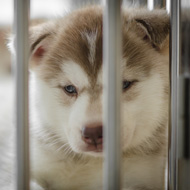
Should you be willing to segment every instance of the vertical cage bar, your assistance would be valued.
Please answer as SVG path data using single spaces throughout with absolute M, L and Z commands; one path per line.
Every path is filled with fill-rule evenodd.
M 166 9 L 168 13 L 170 13 L 171 1 L 172 0 L 166 0 Z
M 15 58 L 16 76 L 16 115 L 17 137 L 17 186 L 17 190 L 29 190 L 29 139 L 28 116 L 28 57 L 29 53 L 28 38 L 28 30 L 29 8 L 29 0 L 14 0 L 14 14 L 15 12 L 14 28 L 16 36 L 15 37 L 15 48 L 16 54 Z
M 147 0 L 147 6 L 148 10 L 153 10 L 154 8 L 154 0 Z
M 121 183 L 120 182 L 121 178 L 120 173 L 120 107 L 121 85 L 120 73 L 121 51 L 121 4 L 120 0 L 107 0 L 106 3 L 104 13 L 104 21 L 103 25 L 104 35 L 103 47 L 104 53 L 104 83 L 105 87 L 104 98 L 104 135 L 105 139 L 104 146 L 105 155 L 104 166 L 104 190 L 120 190 Z
M 170 133 L 169 152 L 169 175 L 168 173 L 169 179 L 168 178 L 169 184 L 169 189 L 172 190 L 177 190 L 178 186 L 178 152 L 177 150 L 178 130 L 178 85 L 179 72 L 180 50 L 180 0 L 172 0 L 171 3 L 171 35 L 170 33 L 171 38 L 170 42 L 171 47 L 170 54 L 170 76 L 171 88 L 170 92 L 171 97 L 170 104 L 170 128 L 169 135 Z

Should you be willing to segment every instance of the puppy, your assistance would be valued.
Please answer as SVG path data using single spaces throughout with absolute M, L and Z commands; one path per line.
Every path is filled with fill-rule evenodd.
M 30 29 L 31 54 L 30 59 L 30 115 L 31 137 L 31 174 L 33 181 L 33 189 L 54 190 L 93 190 L 102 189 L 103 139 L 102 130 L 103 126 L 102 119 L 103 74 L 102 45 L 103 36 L 102 7 L 88 7 L 76 11 L 61 19 L 36 26 Z M 122 72 L 122 133 L 121 138 L 122 144 L 123 176 L 123 188 L 127 190 L 159 190 L 164 189 L 164 177 L 166 161 L 168 110 L 169 76 L 168 38 L 169 32 L 169 18 L 165 11 L 159 10 L 150 12 L 145 10 L 122 10 L 122 59 L 120 63 Z

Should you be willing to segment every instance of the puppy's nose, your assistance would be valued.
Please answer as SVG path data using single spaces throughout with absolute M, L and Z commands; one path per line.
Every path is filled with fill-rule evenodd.
M 85 142 L 90 145 L 94 145 L 96 146 L 100 144 L 102 144 L 103 139 L 102 126 L 100 125 L 101 126 L 97 125 L 99 126 L 92 126 L 94 127 L 88 126 L 84 127 L 82 130 L 82 137 Z

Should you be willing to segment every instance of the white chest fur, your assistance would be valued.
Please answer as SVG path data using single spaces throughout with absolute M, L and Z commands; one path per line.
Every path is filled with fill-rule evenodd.
M 93 190 L 102 189 L 102 161 L 98 158 L 94 158 L 81 161 L 72 158 L 62 159 L 57 158 L 53 153 L 44 151 L 37 149 L 33 155 L 32 163 L 34 163 L 32 166 L 32 174 L 34 179 L 42 186 L 46 189 L 55 190 Z M 163 184 L 164 176 L 159 176 L 165 172 L 163 172 L 164 168 L 164 159 L 157 156 L 151 157 L 145 156 L 147 157 L 135 157 L 126 159 L 123 163 L 123 187 L 127 189 L 131 187 L 141 187 L 147 184 L 150 187 L 156 187 L 160 188 L 160 185 Z

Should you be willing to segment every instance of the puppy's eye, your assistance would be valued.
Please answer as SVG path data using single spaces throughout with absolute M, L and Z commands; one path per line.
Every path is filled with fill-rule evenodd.
M 132 82 L 128 81 L 123 81 L 123 88 L 122 86 L 123 90 L 126 90 L 131 86 Z
M 77 93 L 77 92 L 76 88 L 72 85 L 67 85 L 69 86 L 65 86 L 64 89 L 65 92 L 70 95 L 76 95 Z

